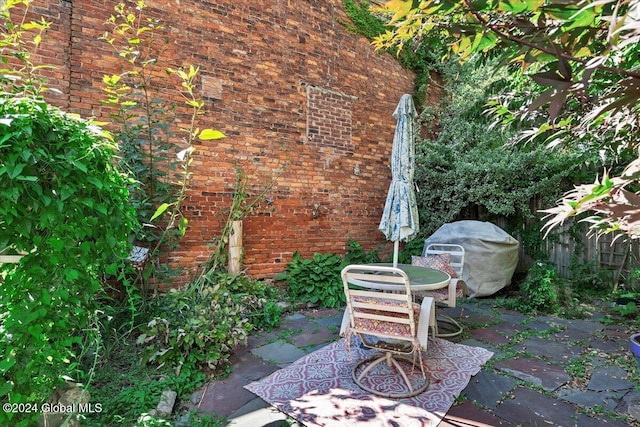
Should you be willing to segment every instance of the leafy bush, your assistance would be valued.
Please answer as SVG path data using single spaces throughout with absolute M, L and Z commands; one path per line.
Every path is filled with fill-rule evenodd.
M 199 290 L 191 286 L 178 290 L 174 289 L 170 292 L 157 298 L 155 312 L 159 314 L 147 324 L 137 342 L 143 346 L 142 359 L 146 362 L 175 367 L 179 372 L 184 365 L 190 368 L 197 366 L 207 366 L 212 369 L 217 367 L 227 360 L 233 349 L 245 342 L 252 327 L 245 315 L 245 308 L 234 299 L 228 290 L 219 284 Z
M 518 303 L 519 310 L 526 313 L 557 313 L 561 311 L 572 304 L 571 292 L 568 283 L 558 276 L 554 267 L 544 262 L 538 261 L 530 268 L 524 281 L 520 286 L 520 293 Z
M 325 254 L 315 253 L 312 259 L 303 259 L 296 250 L 291 261 L 287 266 L 285 280 L 291 297 L 298 301 L 330 308 L 342 306 L 345 302 L 343 287 L 340 277 L 340 273 L 344 265 L 341 256 L 334 254 Z
M 96 126 L 66 114 L 40 100 L 27 98 L 12 98 L 5 95 L 0 100 L 0 189 L 0 250 L 9 249 L 28 253 L 18 264 L 0 265 L 0 272 L 3 276 L 0 301 L 0 373 L 3 379 L 0 389 L 0 402 L 25 403 L 44 402 L 65 376 L 75 377 L 78 369 L 78 353 L 82 347 L 83 337 L 90 329 L 105 275 L 119 275 L 130 248 L 128 240 L 134 229 L 135 215 L 128 203 L 127 177 L 117 170 L 113 162 L 117 148 Z M 0 425 L 30 425 L 37 414 L 21 419 L 19 414 L 1 412 Z M 87 340 L 91 343 L 96 338 L 89 336 Z
M 361 264 L 381 262 L 378 253 L 374 250 L 366 252 L 359 243 L 352 239 L 349 239 L 345 256 L 344 255 L 343 263 L 345 266 L 349 264 Z
M 535 198 L 551 203 L 560 196 L 567 183 L 585 171 L 580 169 L 586 162 L 598 160 L 595 152 L 580 150 L 549 151 L 542 147 L 509 145 L 513 134 L 493 126 L 485 111 L 487 100 L 506 84 L 514 86 L 519 83 L 510 80 L 506 83 L 506 73 L 502 74 L 478 62 L 470 62 L 462 66 L 448 63 L 440 67 L 445 83 L 446 95 L 440 105 L 425 108 L 421 114 L 420 122 L 432 129 L 434 122 L 439 128 L 436 138 L 418 140 L 416 146 L 416 166 L 415 181 L 420 189 L 437 189 L 437 191 L 421 191 L 417 194 L 420 216 L 421 236 L 428 236 L 445 223 L 455 220 L 465 209 L 477 207 L 491 216 L 514 218 L 518 223 L 513 226 L 518 230 L 534 216 L 530 203 Z M 539 230 L 541 223 L 535 219 L 535 227 Z
M 277 292 L 273 287 L 267 286 L 264 282 L 256 280 L 244 274 L 238 274 L 232 275 L 225 273 L 218 273 L 216 282 L 230 292 L 234 300 L 244 307 L 244 315 L 248 318 L 253 329 L 259 329 L 268 330 L 277 327 L 280 323 L 283 308 L 274 300 L 278 297 Z
M 306 303 L 316 304 L 322 307 L 331 308 L 343 306 L 346 302 L 340 272 L 346 265 L 351 264 L 378 262 L 379 258 L 375 251 L 367 252 L 363 250 L 360 244 L 350 238 L 344 259 L 335 254 L 325 254 L 315 253 L 312 259 L 303 259 L 297 251 L 294 253 L 292 261 L 288 264 L 284 273 L 276 276 L 276 280 L 284 280 L 293 299 Z
M 582 296 L 588 297 L 591 296 L 601 296 L 608 297 L 614 289 L 613 272 L 609 269 L 600 267 L 597 262 L 593 261 L 588 262 L 581 260 L 575 256 L 572 257 L 569 269 L 569 279 L 572 283 L 572 287 Z
M 261 283 L 242 274 L 232 275 L 221 273 L 213 279 L 213 284 L 202 286 L 192 284 L 181 289 L 174 289 L 151 302 L 150 313 L 151 319 L 143 328 L 136 342 L 143 346 L 142 361 L 164 366 L 172 367 L 179 371 L 186 369 L 193 370 L 204 366 L 213 369 L 223 366 L 232 352 L 238 345 L 246 343 L 249 332 L 257 328 L 269 329 L 279 325 L 282 309 L 273 300 L 276 291 Z

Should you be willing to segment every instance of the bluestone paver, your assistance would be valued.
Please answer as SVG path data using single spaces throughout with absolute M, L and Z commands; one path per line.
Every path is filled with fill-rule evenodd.
M 281 367 L 285 367 L 304 356 L 308 353 L 295 346 L 286 342 L 278 341 L 250 350 L 253 354 L 263 359 L 276 364 Z
M 517 387 L 513 392 L 513 398 L 504 400 L 494 411 L 498 417 L 524 427 L 537 426 L 575 427 L 576 410 L 575 406 L 566 402 L 550 397 L 531 389 L 523 387 Z
M 485 408 L 495 409 L 510 391 L 514 389 L 517 384 L 517 380 L 497 373 L 486 371 L 482 371 L 472 377 L 464 392 L 466 399 L 479 405 Z
M 542 388 L 546 391 L 552 391 L 556 390 L 570 381 L 571 377 L 560 367 L 552 365 L 537 359 L 521 357 L 503 360 L 495 364 L 495 368 L 501 371 L 512 375 L 517 378 Z
M 507 310 L 492 308 L 490 299 L 464 301 L 458 308 L 439 311 L 453 317 L 466 327 L 465 334 L 450 339 L 468 345 L 483 347 L 494 352 L 494 356 L 471 381 L 441 422 L 440 427 L 506 426 L 607 427 L 640 426 L 640 397 L 626 371 L 612 365 L 612 358 L 628 354 L 628 330 L 618 325 L 602 325 L 596 316 L 590 321 L 558 319 L 552 316 L 535 318 Z M 342 319 L 342 310 L 326 310 L 304 310 L 286 316 L 279 329 L 251 334 L 248 347 L 239 349 L 231 358 L 232 374 L 226 379 L 212 382 L 191 397 L 190 407 L 199 407 L 201 411 L 227 416 L 232 427 L 260 427 L 298 424 L 242 387 L 288 365 L 308 353 L 337 339 L 338 329 Z M 568 363 L 575 363 L 583 358 L 590 364 L 586 379 L 576 382 L 564 369 Z M 527 339 L 517 338 L 526 330 Z M 589 409 L 597 411 L 585 414 Z M 615 418 L 627 416 L 627 420 Z M 598 413 L 601 408 L 608 412 Z

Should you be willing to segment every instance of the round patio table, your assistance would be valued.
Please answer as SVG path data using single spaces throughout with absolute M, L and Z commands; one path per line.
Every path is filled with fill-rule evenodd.
M 449 285 L 451 278 L 448 274 L 434 269 L 408 264 L 398 264 L 396 267 L 406 273 L 410 281 L 412 291 L 425 291 L 439 289 L 447 287 Z M 400 285 L 392 284 L 377 284 L 371 287 L 375 289 L 394 291 Z M 393 267 L 393 263 L 374 263 L 370 264 L 364 264 L 370 266 Z

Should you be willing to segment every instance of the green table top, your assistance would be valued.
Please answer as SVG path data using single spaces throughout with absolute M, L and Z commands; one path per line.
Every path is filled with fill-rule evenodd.
M 411 282 L 412 289 L 417 290 L 429 290 L 442 288 L 448 286 L 451 278 L 448 274 L 434 269 L 406 264 L 398 264 L 396 267 L 405 272 L 409 278 Z M 376 263 L 368 265 L 392 267 L 393 263 Z

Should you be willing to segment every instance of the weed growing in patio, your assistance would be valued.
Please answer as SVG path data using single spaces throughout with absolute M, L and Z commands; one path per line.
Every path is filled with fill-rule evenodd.
M 524 281 L 519 284 L 519 292 L 515 298 L 505 299 L 503 301 L 505 308 L 516 310 L 523 313 L 537 314 L 541 313 L 548 314 L 556 314 L 562 312 L 569 312 L 572 307 L 575 307 L 576 303 L 572 297 L 570 288 L 568 282 L 559 277 L 554 267 L 546 262 L 538 261 L 530 268 Z

